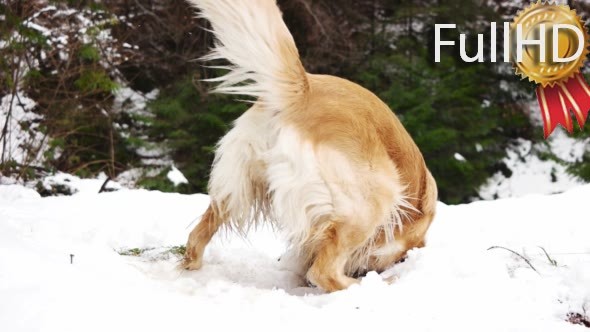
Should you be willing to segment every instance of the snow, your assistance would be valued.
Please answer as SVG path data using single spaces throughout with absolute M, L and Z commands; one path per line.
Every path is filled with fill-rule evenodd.
M 588 331 L 583 326 L 567 323 L 568 312 L 580 312 L 590 306 L 590 223 L 582 208 L 590 195 L 590 184 L 556 195 L 538 195 L 453 206 L 439 204 L 437 216 L 428 234 L 428 246 L 411 251 L 406 261 L 383 273 L 383 277 L 395 276 L 396 282 L 388 285 L 375 273 L 369 273 L 360 283 L 344 291 L 328 294 L 307 286 L 290 260 L 282 259 L 286 246 L 279 235 L 267 228 L 260 229 L 243 239 L 230 234 L 216 236 L 206 252 L 202 270 L 187 272 L 175 269 L 180 257 L 169 252 L 170 247 L 184 244 L 188 233 L 210 201 L 206 195 L 184 195 L 122 188 L 115 192 L 97 194 L 97 186 L 80 185 L 77 195 L 41 198 L 35 191 L 16 185 L 0 185 L 0 326 L 7 331 L 152 331 L 213 328 L 217 330 L 306 330 L 492 331 Z M 131 248 L 149 249 L 137 257 L 117 254 Z M 504 249 L 487 249 L 493 246 L 501 246 L 515 251 L 529 260 L 536 272 L 520 257 Z M 543 247 L 557 263 L 553 265 L 539 247 Z
M 551 151 L 555 153 L 557 157 L 564 161 L 571 162 L 576 162 L 581 161 L 584 154 L 585 150 L 589 148 L 590 144 L 590 138 L 575 139 L 569 136 L 561 130 L 554 134 L 554 138 L 549 141 Z
M 29 21 L 27 21 L 23 23 L 23 25 L 32 29 L 36 30 L 42 34 L 42 35 L 47 36 L 51 35 L 51 31 L 48 29 L 42 26 Z
M 106 174 L 101 173 L 94 179 L 82 179 L 76 176 L 62 172 L 58 172 L 57 174 L 48 176 L 42 179 L 42 184 L 45 189 L 49 190 L 53 187 L 58 186 L 62 186 L 67 187 L 72 194 L 83 193 L 87 194 L 94 193 L 98 193 L 107 178 Z M 119 190 L 123 187 L 117 182 L 109 181 L 105 187 L 106 189 L 115 190 Z
M 0 100 L 0 129 L 7 125 L 7 137 L 3 138 L 7 141 L 3 152 L 4 160 L 13 160 L 21 164 L 28 164 L 37 165 L 41 160 L 47 144 L 43 134 L 39 130 L 39 122 L 43 117 L 33 112 L 36 105 L 35 101 L 26 96 L 23 92 L 17 91 L 14 96 L 10 94 L 3 96 Z
M 172 166 L 170 171 L 167 174 L 167 178 L 176 186 L 180 185 L 181 184 L 186 184 L 189 182 L 188 181 L 181 171 L 179 171 L 176 167 Z
M 459 161 L 464 162 L 466 161 L 465 157 L 458 153 L 455 153 L 454 156 L 455 159 Z
M 124 87 L 125 82 L 119 82 L 123 87 L 115 91 L 115 97 L 113 107 L 116 110 L 125 112 L 133 115 L 152 116 L 147 107 L 148 102 L 156 99 L 160 91 L 157 88 L 146 94 L 143 94 L 128 87 Z
M 497 198 L 518 197 L 530 194 L 546 194 L 559 193 L 578 186 L 585 182 L 567 172 L 567 167 L 562 161 L 569 162 L 580 161 L 585 151 L 590 145 L 590 139 L 573 139 L 559 127 L 546 142 L 534 144 L 529 141 L 520 139 L 516 146 L 507 150 L 507 157 L 503 160 L 513 174 L 508 179 L 499 172 L 495 174 L 479 189 L 479 193 L 482 198 L 488 200 Z M 560 160 L 544 159 L 540 158 L 539 153 L 550 151 L 555 154 Z
M 131 188 L 135 188 L 136 186 L 137 181 L 144 175 L 144 170 L 140 168 L 131 168 L 119 174 L 116 178 L 116 182 L 120 184 L 122 187 Z

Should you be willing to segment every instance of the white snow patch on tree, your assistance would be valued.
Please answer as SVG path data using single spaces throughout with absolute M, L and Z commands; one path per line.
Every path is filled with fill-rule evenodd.
M 39 126 L 42 116 L 33 112 L 37 102 L 18 91 L 16 93 L 3 96 L 0 101 L 0 132 L 2 136 L 0 143 L 2 151 L 2 161 L 5 162 L 11 160 L 20 164 L 35 165 L 39 165 L 43 157 L 43 153 L 46 149 L 47 142 L 46 138 L 39 130 Z
M 559 193 L 578 186 L 585 182 L 567 172 L 567 166 L 557 161 L 550 159 L 541 159 L 536 152 L 552 152 L 561 160 L 569 162 L 577 161 L 581 159 L 590 139 L 578 140 L 570 137 L 562 130 L 556 130 L 552 135 L 547 143 L 532 144 L 530 141 L 520 140 L 514 148 L 507 149 L 508 155 L 503 161 L 513 173 L 509 178 L 499 172 L 495 174 L 479 189 L 479 193 L 482 198 L 488 200 L 498 198 L 517 197 L 529 194 L 550 194 Z
M 462 162 L 465 162 L 466 160 L 461 154 L 457 153 L 455 153 L 454 156 L 455 159 Z
M 172 166 L 170 171 L 167 174 L 167 178 L 176 186 L 180 185 L 181 184 L 186 184 L 189 182 L 188 181 L 184 175 L 176 167 Z

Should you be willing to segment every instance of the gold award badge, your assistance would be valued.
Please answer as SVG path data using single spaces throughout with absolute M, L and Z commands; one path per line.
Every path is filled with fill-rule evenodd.
M 547 139 L 559 123 L 572 134 L 573 130 L 572 119 L 569 112 L 574 111 L 580 130 L 586 121 L 590 107 L 590 89 L 580 71 L 584 64 L 588 54 L 589 38 L 588 33 L 580 17 L 566 5 L 544 3 L 540 1 L 529 6 L 518 14 L 511 26 L 511 47 L 510 54 L 518 75 L 538 84 L 536 92 L 544 124 L 544 135 Z

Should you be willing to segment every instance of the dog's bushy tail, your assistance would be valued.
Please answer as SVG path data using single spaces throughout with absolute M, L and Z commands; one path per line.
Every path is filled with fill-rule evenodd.
M 214 92 L 254 96 L 263 107 L 278 111 L 295 106 L 303 100 L 309 89 L 307 78 L 292 36 L 282 19 L 282 15 L 274 0 L 187 0 L 200 10 L 200 16 L 210 21 L 216 39 L 215 46 L 209 55 L 205 56 L 204 60 L 226 59 L 232 64 L 223 68 L 230 70 L 226 75 L 208 80 L 219 83 Z

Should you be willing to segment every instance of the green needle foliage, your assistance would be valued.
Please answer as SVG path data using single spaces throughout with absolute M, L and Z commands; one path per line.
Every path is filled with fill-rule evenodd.
M 242 102 L 233 101 L 231 97 L 216 95 L 210 95 L 195 87 L 191 75 L 173 84 L 170 88 L 161 92 L 158 99 L 149 106 L 154 115 L 148 130 L 150 138 L 154 141 L 164 143 L 170 150 L 172 158 L 189 181 L 189 185 L 184 188 L 189 192 L 206 192 L 209 173 L 214 154 L 215 145 L 221 136 L 225 134 L 233 121 L 247 109 L 248 105 Z
M 528 120 L 523 112 L 515 112 L 512 108 L 502 104 L 492 93 L 497 93 L 498 85 L 494 72 L 485 65 L 462 66 L 453 57 L 446 55 L 440 64 L 434 65 L 428 62 L 426 57 L 414 57 L 411 64 L 405 56 L 393 55 L 375 55 L 358 77 L 361 83 L 378 94 L 395 112 L 420 148 L 430 169 L 437 181 L 441 198 L 448 203 L 464 202 L 477 196 L 477 189 L 491 175 L 504 167 L 500 161 L 505 155 L 505 150 L 511 139 L 506 132 L 517 132 L 519 136 L 532 137 Z M 420 45 L 415 45 L 415 49 L 419 49 Z
M 62 171 L 90 177 L 102 171 L 113 177 L 130 169 L 139 169 L 144 176 L 138 184 L 149 189 L 190 193 L 206 191 L 215 145 L 249 105 L 232 97 L 209 94 L 210 86 L 197 80 L 224 74 L 193 61 L 206 53 L 213 43 L 207 22 L 197 18 L 185 0 L 128 1 L 124 0 L 58 0 L 50 1 L 62 14 L 49 10 L 39 13 L 48 3 L 41 0 L 8 2 L 0 4 L 0 39 L 8 42 L 0 50 L 0 81 L 0 95 L 25 95 L 34 100 L 40 130 L 47 135 L 43 163 L 33 163 L 32 157 L 21 163 L 5 158 L 0 163 L 2 175 L 31 179 L 38 170 Z M 393 109 L 420 148 L 438 184 L 441 201 L 448 203 L 462 203 L 478 198 L 478 188 L 497 171 L 509 177 L 512 173 L 503 162 L 507 150 L 519 137 L 536 143 L 543 141 L 542 129 L 532 126 L 528 116 L 530 102 L 534 100 L 534 87 L 515 76 L 510 64 L 489 62 L 489 23 L 506 21 L 525 5 L 515 2 L 493 2 L 446 0 L 391 1 L 387 0 L 277 0 L 284 18 L 295 39 L 305 68 L 311 73 L 330 74 L 349 79 L 371 90 Z M 467 55 L 473 56 L 477 49 L 474 42 L 478 33 L 484 33 L 486 63 L 464 63 L 459 56 L 459 33 L 468 35 Z M 441 63 L 434 63 L 434 28 L 436 23 L 456 23 L 457 29 L 443 31 L 443 39 L 456 41 L 454 47 L 443 46 Z M 116 100 L 126 88 L 146 95 L 157 89 L 157 98 L 146 105 L 132 98 L 122 106 Z M 590 181 L 590 149 L 580 161 L 571 163 L 571 173 Z M 162 159 L 172 161 L 190 181 L 187 185 L 174 186 L 167 177 L 169 166 Z M 589 11 L 589 6 L 577 1 L 573 6 L 580 12 Z M 19 124 L 25 132 L 37 123 L 23 123 Z M 154 146 L 158 148 L 157 154 L 142 154 Z M 589 137 L 589 126 L 576 137 Z M 48 30 L 30 28 L 28 20 Z M 543 152 L 542 158 L 557 160 L 556 156 Z M 25 65 L 28 69 L 25 75 L 17 75 Z M 30 156 L 36 156 L 37 149 L 30 149 Z

